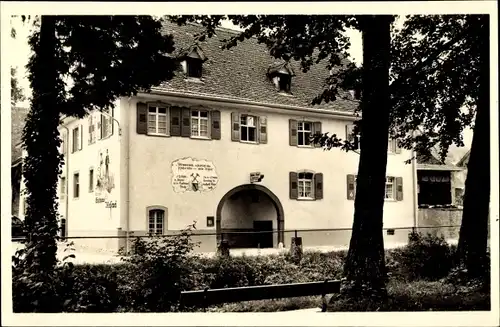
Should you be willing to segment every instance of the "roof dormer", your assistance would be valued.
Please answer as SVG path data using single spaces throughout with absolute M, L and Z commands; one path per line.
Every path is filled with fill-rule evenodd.
M 285 93 L 291 93 L 291 81 L 293 76 L 295 76 L 295 73 L 289 62 L 284 62 L 278 63 L 273 64 L 268 68 L 267 75 L 274 85 L 277 91 Z
M 192 46 L 180 56 L 182 68 L 187 77 L 189 78 L 202 79 L 203 63 L 208 59 L 199 45 L 196 44 Z

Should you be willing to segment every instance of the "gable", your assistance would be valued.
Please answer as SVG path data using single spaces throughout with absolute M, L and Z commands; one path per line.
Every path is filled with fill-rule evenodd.
M 256 38 L 245 39 L 236 46 L 228 50 L 221 49 L 222 41 L 238 34 L 240 32 L 219 28 L 214 36 L 198 44 L 207 60 L 203 63 L 202 83 L 187 82 L 183 72 L 180 68 L 173 79 L 163 83 L 154 89 L 181 93 L 214 96 L 220 98 L 246 100 L 266 104 L 276 104 L 323 109 L 328 109 L 336 111 L 353 111 L 358 105 L 358 101 L 339 99 L 331 103 L 311 106 L 312 99 L 320 93 L 325 88 L 325 79 L 331 75 L 326 67 L 326 61 L 312 66 L 306 74 L 300 68 L 300 62 L 291 60 L 286 66 L 288 70 L 293 71 L 295 75 L 292 79 L 291 86 L 291 95 L 278 94 L 274 85 L 268 74 L 268 69 L 276 64 L 276 59 L 270 56 L 266 45 L 258 43 Z M 174 54 L 178 57 L 184 56 L 186 52 L 195 49 L 194 35 L 202 31 L 202 27 L 194 24 L 189 24 L 182 26 L 166 21 L 163 26 L 163 33 L 173 34 L 176 50 Z

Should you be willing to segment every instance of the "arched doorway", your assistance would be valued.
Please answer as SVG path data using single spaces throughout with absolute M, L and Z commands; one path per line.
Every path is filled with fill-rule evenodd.
M 219 202 L 216 213 L 216 222 L 217 244 L 223 239 L 228 240 L 231 248 L 275 247 L 280 243 L 284 244 L 284 213 L 283 208 L 277 196 L 267 188 L 261 185 L 253 184 L 245 184 L 236 187 L 227 192 Z M 261 233 L 254 233 L 257 231 Z M 266 232 L 272 230 L 272 232 Z

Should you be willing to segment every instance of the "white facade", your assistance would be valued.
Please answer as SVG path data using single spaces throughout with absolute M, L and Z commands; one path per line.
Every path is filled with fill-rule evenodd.
M 214 98 L 189 96 L 182 97 L 164 92 L 152 93 L 117 101 L 113 111 L 114 120 L 112 136 L 99 138 L 102 125 L 93 120 L 96 141 L 89 144 L 89 136 L 92 132 L 89 119 L 66 119 L 60 130 L 66 140 L 66 160 L 62 176 L 67 186 L 59 185 L 59 211 L 66 220 L 67 236 L 106 236 L 146 234 L 156 227 L 166 234 L 180 230 L 196 221 L 197 233 L 211 234 L 195 239 L 202 242 L 200 249 L 204 251 L 214 251 L 216 247 L 216 231 L 253 229 L 253 220 L 270 220 L 273 229 L 282 231 L 274 234 L 272 246 L 277 248 L 279 240 L 288 246 L 294 230 L 311 229 L 348 229 L 352 227 L 354 201 L 348 199 L 347 176 L 357 174 L 359 155 L 353 152 L 347 153 L 338 149 L 328 151 L 315 147 L 290 146 L 290 120 L 320 122 L 322 131 L 344 138 L 347 125 L 352 124 L 353 116 L 347 113 L 225 100 Z M 175 136 L 138 134 L 138 103 L 167 108 L 174 106 L 209 111 L 211 116 L 220 114 L 220 139 L 209 139 Z M 384 207 L 384 228 L 412 227 L 414 223 L 413 167 L 403 162 L 412 156 L 408 151 L 388 154 L 387 175 L 402 181 L 402 199 L 397 200 L 395 184 L 393 188 L 394 198 L 386 200 Z M 246 114 L 265 119 L 265 141 L 258 143 L 233 141 L 234 113 Z M 290 174 L 302 171 L 322 174 L 321 189 L 312 191 L 323 194 L 319 199 L 291 199 Z M 336 231 L 297 232 L 303 239 L 304 245 L 345 245 L 349 242 L 350 230 Z M 250 184 L 250 173 L 259 172 L 265 177 L 255 184 L 258 195 L 253 204 L 251 193 L 228 197 L 232 189 Z M 121 242 L 116 239 L 99 239 L 75 240 L 94 248 L 117 249 Z M 394 235 L 386 235 L 386 242 L 405 242 L 409 230 L 396 231 Z M 151 210 L 163 210 L 162 226 L 150 226 Z M 201 182 L 195 192 L 192 188 L 191 179 L 186 183 L 185 178 L 196 178 Z M 186 162 L 202 162 L 199 169 L 186 166 Z M 83 139 L 72 151 L 74 135 Z M 179 177 L 179 163 L 187 173 Z M 93 116 L 100 123 L 100 114 L 94 112 Z M 167 116 L 167 130 L 172 127 Z M 191 111 L 190 121 L 189 125 L 194 125 Z M 319 187 L 312 181 L 311 188 Z M 208 130 L 213 125 L 209 119 Z M 81 127 L 81 132 L 72 132 Z

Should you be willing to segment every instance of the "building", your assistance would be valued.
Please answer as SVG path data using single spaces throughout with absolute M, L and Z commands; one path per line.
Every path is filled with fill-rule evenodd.
M 17 107 L 13 107 L 11 111 L 11 182 L 12 196 L 11 207 L 12 215 L 18 217 L 20 208 L 24 208 L 24 205 L 20 204 L 20 192 L 22 168 L 22 150 L 21 146 L 22 140 L 22 133 L 27 115 L 28 111 L 26 108 Z
M 165 31 L 173 34 L 178 50 L 179 68 L 174 79 L 130 98 L 120 98 L 107 113 L 92 113 L 85 119 L 65 118 L 60 130 L 65 161 L 59 189 L 59 209 L 63 218 L 66 236 L 119 236 L 175 233 L 196 221 L 196 241 L 201 241 L 198 251 L 215 251 L 218 240 L 227 239 L 233 248 L 289 246 L 296 229 L 305 246 L 349 245 L 354 210 L 355 176 L 358 168 L 359 154 L 334 149 L 329 152 L 310 144 L 309 137 L 318 131 L 348 137 L 354 120 L 353 110 L 359 103 L 349 95 L 328 104 L 312 106 L 311 101 L 323 87 L 328 73 L 325 67 L 315 66 L 307 73 L 302 72 L 297 62 L 276 62 L 269 56 L 267 48 L 252 37 L 231 50 L 220 50 L 220 41 L 234 35 L 233 31 L 218 28 L 216 36 L 198 44 L 193 43 L 193 36 L 200 28 L 195 25 L 179 26 L 166 23 Z M 404 163 L 412 155 L 391 142 L 388 158 L 384 228 L 413 227 L 416 221 L 414 187 L 412 166 Z M 73 240 L 91 247 L 113 249 L 126 245 L 123 239 L 94 238 Z M 386 235 L 386 242 L 404 243 L 410 229 L 392 231 Z M 253 232 L 274 230 L 271 234 L 231 234 L 235 232 Z

